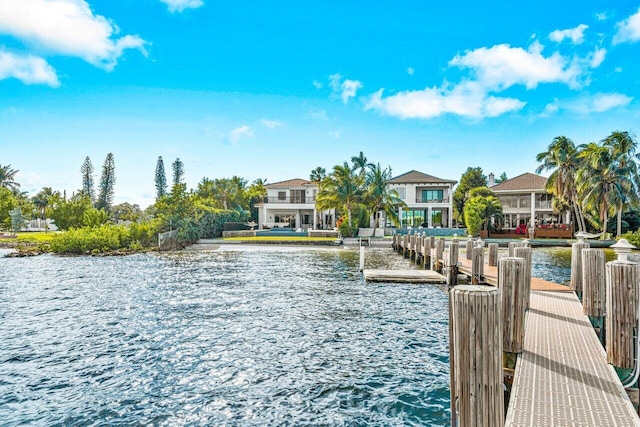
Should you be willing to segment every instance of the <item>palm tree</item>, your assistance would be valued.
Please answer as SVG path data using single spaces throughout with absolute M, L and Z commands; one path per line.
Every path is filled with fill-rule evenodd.
M 624 195 L 620 199 L 616 209 L 617 213 L 617 236 L 620 236 L 622 229 L 621 225 L 623 209 L 627 204 L 637 202 L 638 198 L 638 191 L 640 188 L 640 179 L 636 162 L 640 157 L 637 151 L 637 141 L 627 132 L 616 131 L 602 141 L 602 144 L 610 149 L 612 158 L 614 163 L 613 167 L 619 168 L 618 174 L 624 173 L 627 175 L 625 179 L 619 182 L 620 186 L 624 191 Z
M 363 177 L 364 177 L 366 173 L 366 169 L 372 164 L 367 162 L 369 161 L 367 159 L 364 155 L 362 151 L 361 150 L 359 154 L 360 155 L 351 157 L 351 161 L 353 165 L 351 170 L 355 172 L 355 171 L 359 169 L 360 170 L 359 174 Z
M 346 161 L 344 164 L 334 166 L 332 173 L 320 182 L 319 191 L 316 200 L 316 206 L 318 210 L 337 209 L 347 211 L 349 229 L 352 230 L 352 210 L 362 201 L 362 185 L 364 181 L 362 176 L 354 174 Z
M 583 205 L 590 203 L 597 208 L 604 239 L 607 232 L 607 226 L 609 211 L 612 205 L 619 206 L 625 203 L 627 190 L 624 184 L 627 174 L 627 168 L 619 166 L 615 161 L 612 152 L 608 146 L 592 142 L 583 146 L 579 155 L 585 162 L 583 167 L 579 169 L 577 175 L 579 191 L 583 194 Z
M 542 164 L 536 169 L 536 173 L 540 173 L 545 170 L 551 170 L 553 171 L 547 180 L 546 185 L 547 190 L 551 191 L 554 195 L 570 205 L 574 211 L 579 231 L 586 230 L 582 205 L 579 200 L 578 193 L 578 189 L 575 178 L 581 163 L 578 150 L 571 139 L 564 136 L 557 136 L 548 147 L 547 151 L 540 153 L 536 156 L 536 160 Z
M 15 175 L 20 171 L 11 169 L 11 164 L 4 166 L 0 166 L 0 186 L 8 189 L 14 192 L 16 192 L 21 185 L 15 181 Z
M 399 222 L 397 207 L 407 205 L 400 199 L 396 190 L 389 189 L 389 182 L 392 178 L 392 172 L 390 167 L 382 169 L 379 163 L 376 165 L 370 164 L 366 176 L 366 180 L 363 200 L 372 213 L 374 218 L 373 235 L 374 235 L 379 222 L 380 211 L 385 211 L 387 218 L 390 218 L 397 226 Z
M 318 183 L 323 180 L 326 176 L 326 169 L 319 166 L 317 167 L 311 171 L 310 176 L 310 180 L 313 182 Z

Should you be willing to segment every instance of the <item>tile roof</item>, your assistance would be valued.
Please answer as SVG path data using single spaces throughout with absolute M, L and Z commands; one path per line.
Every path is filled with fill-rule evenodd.
M 269 184 L 265 185 L 266 188 L 282 188 L 297 187 L 310 185 L 315 184 L 311 181 L 303 179 L 297 178 L 295 179 L 287 180 Z
M 523 174 L 490 187 L 491 191 L 508 191 L 531 190 L 544 190 L 547 178 L 542 176 L 531 173 L 525 173 Z
M 453 180 L 448 180 L 436 177 L 414 170 L 413 170 L 393 178 L 389 182 L 393 184 L 408 184 L 431 183 L 450 183 L 455 184 L 458 182 Z

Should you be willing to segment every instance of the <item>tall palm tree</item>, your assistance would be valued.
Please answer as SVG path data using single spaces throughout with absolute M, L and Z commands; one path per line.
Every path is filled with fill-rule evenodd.
M 604 239 L 607 232 L 607 225 L 609 213 L 612 206 L 618 206 L 625 203 L 627 190 L 624 183 L 627 175 L 627 167 L 621 167 L 615 161 L 612 152 L 608 146 L 592 142 L 583 146 L 579 156 L 585 161 L 583 167 L 579 169 L 577 175 L 579 191 L 583 194 L 583 204 L 591 203 L 597 208 Z
M 11 164 L 4 166 L 0 166 L 0 187 L 3 187 L 15 192 L 17 191 L 20 186 L 20 184 L 15 181 L 15 175 L 20 171 L 11 169 Z
M 354 171 L 359 170 L 359 174 L 364 178 L 366 173 L 366 169 L 371 165 L 361 150 L 358 156 L 351 157 L 351 161 L 353 166 L 351 170 Z
M 397 191 L 389 188 L 389 182 L 392 178 L 392 172 L 390 167 L 382 169 L 379 163 L 376 165 L 371 164 L 366 174 L 365 191 L 364 189 L 363 200 L 365 204 L 370 210 L 374 218 L 373 235 L 374 235 L 379 222 L 379 216 L 381 211 L 386 212 L 386 217 L 391 219 L 397 226 L 399 222 L 397 206 L 407 206 L 400 198 Z
M 638 200 L 638 191 L 640 188 L 640 178 L 638 168 L 636 161 L 640 158 L 640 154 L 637 153 L 637 140 L 627 132 L 615 131 L 601 142 L 602 144 L 610 149 L 612 159 L 614 163 L 613 167 L 618 168 L 618 174 L 625 174 L 627 178 L 618 183 L 624 193 L 620 199 L 616 209 L 617 213 L 617 236 L 620 236 L 622 229 L 621 225 L 623 209 L 631 203 L 636 203 Z
M 559 136 L 554 139 L 545 152 L 540 153 L 536 156 L 536 160 L 542 164 L 536 169 L 536 174 L 546 170 L 553 171 L 547 180 L 546 187 L 555 196 L 561 199 L 570 205 L 574 211 L 579 231 L 586 230 L 582 205 L 578 196 L 578 187 L 575 178 L 581 163 L 579 155 L 579 151 L 571 139 L 564 136 Z
M 318 183 L 322 181 L 326 176 L 326 169 L 322 167 L 319 166 L 317 167 L 311 171 L 310 176 L 310 180 L 313 182 Z
M 351 231 L 352 228 L 352 212 L 356 205 L 362 202 L 362 185 L 364 181 L 363 177 L 359 175 L 355 175 L 346 161 L 344 164 L 334 166 L 332 173 L 320 182 L 319 192 L 316 198 L 316 206 L 318 210 L 337 209 L 346 211 L 348 218 L 348 224 Z

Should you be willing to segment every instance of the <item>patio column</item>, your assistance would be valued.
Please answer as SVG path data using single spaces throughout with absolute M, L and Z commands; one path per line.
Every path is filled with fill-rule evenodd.
M 448 228 L 452 228 L 453 226 L 452 217 L 453 217 L 452 213 L 452 209 L 450 207 L 448 210 L 447 208 L 447 213 L 448 219 L 447 223 Z
M 398 211 L 399 223 L 399 227 L 402 228 L 403 226 L 403 220 L 402 216 L 403 212 L 402 207 L 399 207 Z
M 313 214 L 313 228 L 314 230 L 317 229 L 317 211 L 314 205 Z
M 433 227 L 432 222 L 432 207 L 428 207 L 427 210 L 427 220 L 428 228 L 432 228 Z
M 295 227 L 293 228 L 301 228 L 301 219 L 300 210 L 298 209 L 296 210 L 295 221 Z
M 531 195 L 531 226 L 534 226 L 535 228 L 535 211 L 536 213 L 535 204 L 535 192 L 532 192 Z

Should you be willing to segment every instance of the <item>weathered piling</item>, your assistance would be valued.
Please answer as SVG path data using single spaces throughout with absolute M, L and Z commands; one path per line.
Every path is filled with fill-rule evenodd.
M 466 258 L 467 260 L 471 260 L 472 258 L 472 250 L 474 245 L 473 243 L 473 239 L 470 237 L 469 237 L 466 242 L 466 248 L 465 246 L 466 252 Z
M 484 279 L 484 247 L 473 247 L 472 252 L 472 272 L 471 283 L 475 285 L 483 283 Z
M 508 245 L 508 257 L 515 257 L 515 248 L 520 247 L 522 247 L 522 243 L 520 242 L 509 242 Z
M 409 235 L 408 233 L 403 236 L 403 257 L 405 258 L 407 257 L 409 242 Z
M 442 272 L 443 253 L 444 251 L 445 241 L 442 237 L 436 241 L 436 246 L 433 263 L 435 266 L 435 270 L 439 272 Z
M 589 243 L 584 242 L 583 239 L 579 239 L 579 241 L 572 244 L 571 269 L 571 289 L 575 291 L 579 298 L 581 298 L 583 289 L 582 282 L 582 257 L 581 253 L 583 249 L 587 249 L 590 247 Z
M 365 247 L 361 245 L 359 249 L 360 249 L 359 264 L 359 271 L 363 271 L 364 270 L 365 258 Z
M 459 252 L 458 241 L 454 239 L 444 253 L 445 271 L 447 279 L 447 284 L 450 286 L 457 286 L 458 266 L 457 268 L 458 262 Z
M 514 248 L 515 257 L 524 259 L 524 272 L 525 306 L 525 310 L 530 308 L 530 303 L 531 284 L 532 272 L 532 248 L 525 246 Z
M 489 250 L 488 259 L 488 265 L 491 266 L 497 266 L 498 256 L 498 244 L 496 243 L 490 243 L 488 246 Z
M 604 250 L 599 249 L 582 249 L 582 276 L 583 296 L 582 300 L 583 308 L 583 312 L 590 320 L 601 342 L 605 343 L 604 317 L 606 312 L 606 281 L 605 277 L 606 263 Z
M 605 319 L 606 327 L 606 342 L 607 362 L 619 368 L 633 369 L 635 349 L 634 331 L 638 323 L 638 286 L 640 282 L 640 264 L 617 260 L 606 264 L 606 315 Z
M 418 238 L 417 234 L 413 234 L 411 237 L 410 244 L 410 257 L 409 255 L 410 260 L 414 260 L 416 259 L 416 255 L 417 239 Z
M 419 234 L 416 241 L 416 255 L 415 260 L 416 264 L 420 264 L 422 259 L 423 253 L 423 249 L 424 235 L 420 234 Z
M 422 265 L 423 269 L 427 269 L 428 266 L 430 269 L 431 255 L 431 242 L 430 238 L 425 236 L 424 240 L 423 241 L 423 252 Z
M 450 360 L 452 426 L 475 426 L 500 427 L 504 426 L 504 399 L 502 361 L 502 308 L 501 291 L 493 287 L 465 285 L 453 287 L 450 293 Z
M 502 291 L 503 325 L 503 335 L 504 367 L 511 369 L 515 369 L 517 355 L 523 351 L 524 338 L 525 300 L 527 294 L 525 283 L 525 259 L 514 257 L 507 257 L 499 260 L 498 273 L 498 288 Z

